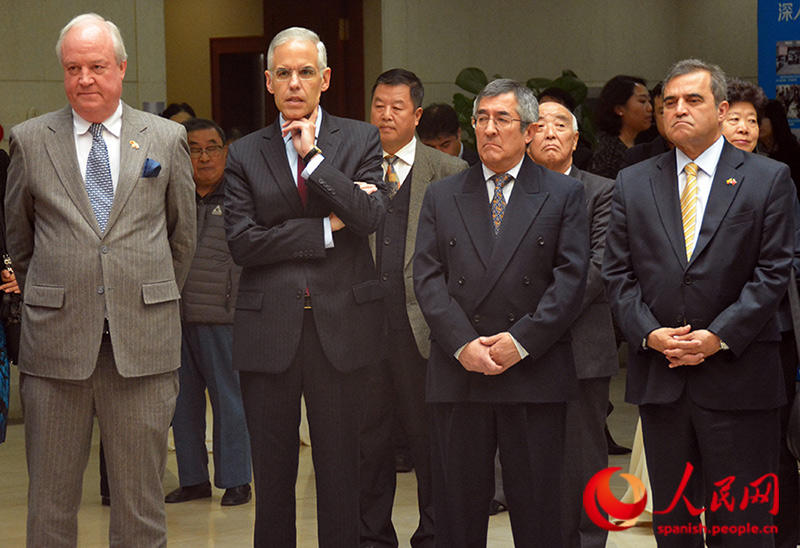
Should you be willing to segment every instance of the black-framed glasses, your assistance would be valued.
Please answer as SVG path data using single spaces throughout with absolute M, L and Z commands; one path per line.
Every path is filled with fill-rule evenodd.
M 201 157 L 204 152 L 211 158 L 216 158 L 221 156 L 224 146 L 214 145 L 206 148 L 192 147 L 190 149 L 190 154 L 191 158 L 197 159 Z

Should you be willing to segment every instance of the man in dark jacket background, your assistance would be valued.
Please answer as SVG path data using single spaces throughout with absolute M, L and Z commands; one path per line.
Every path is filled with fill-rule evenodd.
M 232 260 L 225 237 L 223 208 L 225 184 L 223 177 L 227 159 L 224 131 L 211 120 L 194 118 L 185 122 L 196 188 L 197 212 L 197 248 L 182 295 L 182 337 L 180 387 L 173 423 L 180 487 L 165 496 L 167 504 L 211 497 L 207 450 L 205 442 L 206 388 L 212 405 L 214 420 L 213 430 L 214 484 L 225 491 L 221 503 L 224 507 L 247 503 L 251 498 L 251 467 L 249 441 L 245 420 L 238 374 L 232 367 L 232 327 L 234 306 L 241 270 Z

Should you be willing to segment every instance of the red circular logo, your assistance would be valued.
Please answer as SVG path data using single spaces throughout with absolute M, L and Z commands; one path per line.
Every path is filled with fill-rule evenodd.
M 604 469 L 593 476 L 588 483 L 584 491 L 583 500 L 584 506 L 588 516 L 598 526 L 609 531 L 619 531 L 632 527 L 645 509 L 647 501 L 647 494 L 643 484 L 640 479 L 633 475 L 624 473 L 619 474 L 630 484 L 634 494 L 635 502 L 631 504 L 621 502 L 615 497 L 610 488 L 610 480 L 613 474 L 622 469 L 619 467 Z M 618 525 L 612 523 L 601 514 L 600 508 L 612 518 L 624 521 Z

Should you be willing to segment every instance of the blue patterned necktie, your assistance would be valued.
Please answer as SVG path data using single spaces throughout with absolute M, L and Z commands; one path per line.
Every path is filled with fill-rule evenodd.
M 102 232 L 105 231 L 114 195 L 113 186 L 107 147 L 102 135 L 103 125 L 95 123 L 90 126 L 89 130 L 92 135 L 92 146 L 88 156 L 85 179 L 88 195 L 97 220 Z
M 512 176 L 511 176 L 506 173 L 494 175 L 491 179 L 495 185 L 491 206 L 492 217 L 495 236 L 499 233 L 500 227 L 506 207 L 506 202 L 502 192 L 504 186 L 513 180 Z

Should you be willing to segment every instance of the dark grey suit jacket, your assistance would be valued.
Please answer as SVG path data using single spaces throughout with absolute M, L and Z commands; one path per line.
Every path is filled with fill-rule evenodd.
M 427 399 L 432 402 L 563 402 L 577 397 L 577 381 L 568 329 L 579 312 L 585 288 L 589 259 L 589 236 L 583 186 L 573 179 L 536 165 L 526 155 L 515 183 L 498 236 L 494 235 L 489 202 L 481 164 L 430 185 L 427 189 L 420 218 L 414 264 L 415 291 L 423 313 L 431 329 L 432 346 L 428 366 Z M 490 376 L 466 371 L 453 355 L 460 347 L 482 335 L 491 335 L 508 331 L 531 354 L 500 375 Z
M 601 272 L 608 222 L 610 215 L 614 182 L 610 179 L 580 170 L 573 165 L 569 175 L 583 183 L 585 191 L 587 215 L 589 221 L 591 244 L 590 261 L 586 289 L 579 316 L 572 325 L 572 345 L 578 379 L 606 377 L 614 376 L 620 371 L 611 311 L 606 294 Z
M 11 134 L 11 162 L 6 200 L 8 244 L 24 299 L 19 370 L 32 375 L 68 379 L 87 379 L 95 369 L 102 338 L 104 319 L 108 318 L 116 366 L 123 377 L 151 375 L 179 368 L 181 339 L 179 308 L 180 289 L 190 268 L 196 237 L 195 189 L 185 130 L 181 125 L 131 108 L 123 103 L 119 178 L 105 234 L 99 229 L 78 163 L 73 130 L 73 115 L 70 107 L 29 120 L 13 128 Z M 148 158 L 162 165 L 159 174 L 144 178 L 144 164 Z
M 680 209 L 674 151 L 629 167 L 618 174 L 612 206 L 603 270 L 612 310 L 629 344 L 626 400 L 633 404 L 674 403 L 686 389 L 694 402 L 707 408 L 724 410 L 773 409 L 786 403 L 778 351 L 780 336 L 776 320 L 776 307 L 787 290 L 794 249 L 794 210 L 795 190 L 786 166 L 766 158 L 740 151 L 725 141 L 710 192 L 695 250 L 687 264 Z M 663 354 L 642 348 L 642 340 L 657 327 L 675 327 L 689 323 L 693 329 L 709 329 L 730 346 L 730 351 L 720 351 L 697 366 L 670 369 Z
M 226 230 L 231 254 L 235 262 L 243 267 L 234 320 L 234 365 L 237 370 L 278 373 L 287 370 L 296 354 L 302 330 L 304 294 L 308 287 L 319 338 L 327 357 L 335 368 L 346 373 L 375 362 L 375 335 L 381 332 L 381 292 L 367 238 L 379 225 L 385 212 L 380 143 L 377 128 L 366 123 L 340 118 L 324 113 L 317 143 L 325 158 L 307 180 L 308 200 L 304 209 L 291 173 L 278 121 L 237 141 L 230 147 L 226 171 Z M 325 249 L 322 217 L 335 213 L 347 226 L 333 234 L 334 248 Z M 380 190 L 368 196 L 353 181 L 377 184 Z
M 403 274 L 405 285 L 406 308 L 410 323 L 419 352 L 426 359 L 430 353 L 430 331 L 425 321 L 416 298 L 413 287 L 413 260 L 419 216 L 426 189 L 430 183 L 460 172 L 469 167 L 465 161 L 424 145 L 421 140 L 417 139 L 414 163 L 411 175 L 411 182 L 409 208 L 405 244 Z M 375 237 L 373 233 L 370 237 L 370 245 L 374 257 L 375 253 Z

